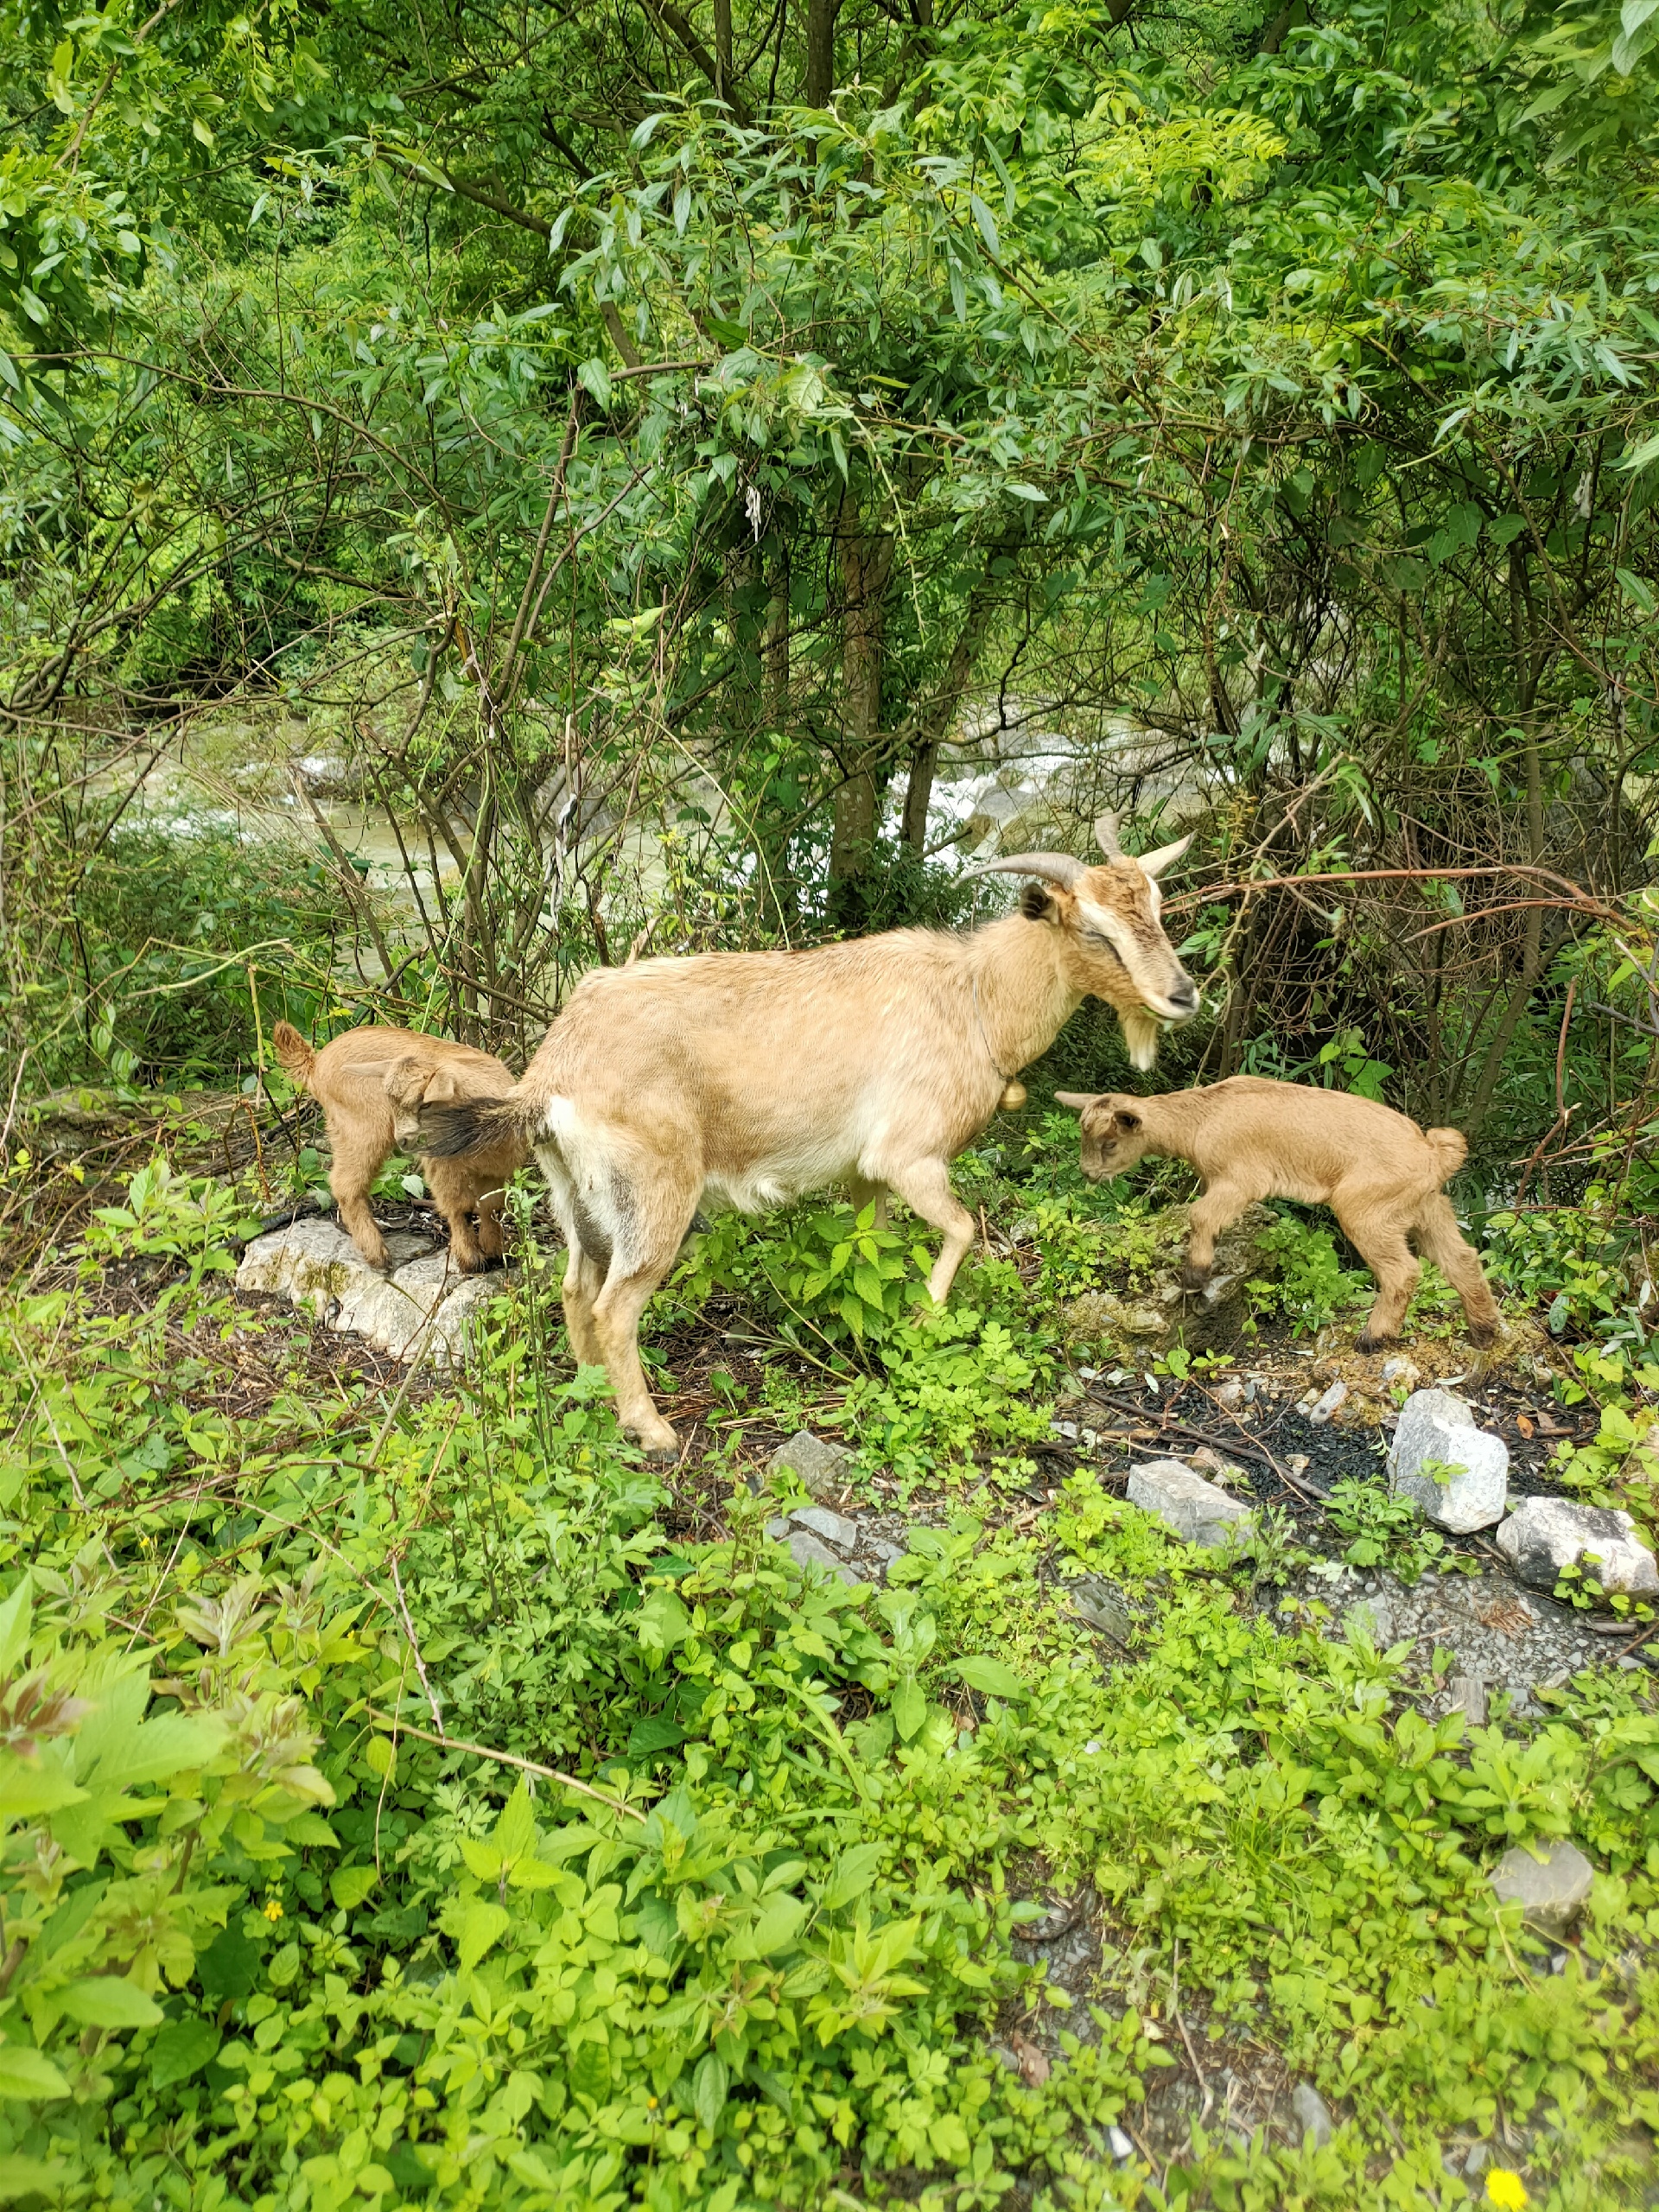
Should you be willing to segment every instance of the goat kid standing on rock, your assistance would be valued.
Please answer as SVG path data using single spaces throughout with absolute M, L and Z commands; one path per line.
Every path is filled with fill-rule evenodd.
M 372 1026 L 348 1031 L 316 1052 L 290 1024 L 279 1020 L 271 1033 L 274 1051 L 282 1067 L 322 1107 L 332 1156 L 329 1182 L 344 1225 L 362 1257 L 371 1268 L 388 1268 L 391 1256 L 369 1205 L 372 1181 L 394 1148 L 412 1152 L 419 1141 L 418 1116 L 424 1106 L 468 1099 L 498 1098 L 512 1090 L 514 1077 L 501 1060 L 476 1049 L 416 1033 Z M 509 1135 L 465 1161 L 418 1155 L 417 1165 L 449 1230 L 451 1255 L 461 1274 L 479 1274 L 503 1253 L 502 1211 L 505 1184 L 529 1158 L 529 1146 Z
M 1187 838 L 1136 860 L 1121 853 L 1111 817 L 1095 824 L 1107 862 L 1092 868 L 1066 855 L 1033 852 L 979 868 L 1034 876 L 1016 912 L 965 936 L 907 929 L 799 953 L 730 953 L 647 960 L 588 973 L 552 1027 L 515 1091 L 500 1102 L 429 1108 L 421 1119 L 426 1153 L 448 1159 L 516 1137 L 536 1147 L 569 1247 L 563 1296 L 572 1351 L 582 1363 L 607 1368 L 622 1423 L 652 1451 L 672 1453 L 677 1440 L 646 1390 L 636 1338 L 644 1305 L 669 1273 L 704 1191 L 750 1211 L 844 1180 L 861 1206 L 892 1190 L 944 1236 L 928 1288 L 942 1302 L 974 1236 L 974 1219 L 950 1190 L 949 1164 L 1011 1094 L 1015 1072 L 1045 1051 L 1084 995 L 1096 995 L 1116 1008 L 1136 1067 L 1153 1065 L 1160 1023 L 1189 1020 L 1198 997 L 1160 924 L 1157 875 L 1185 851 Z
M 1204 1177 L 1205 1192 L 1192 1208 L 1189 1243 L 1179 1280 L 1189 1289 L 1201 1288 L 1211 1277 L 1217 1237 L 1252 1204 L 1272 1197 L 1328 1206 L 1377 1280 L 1379 1294 L 1357 1346 L 1369 1352 L 1397 1337 L 1421 1273 L 1407 1237 L 1436 1263 L 1461 1300 L 1471 1341 L 1483 1348 L 1497 1342 L 1499 1312 L 1474 1249 L 1464 1240 L 1441 1186 L 1465 1160 L 1466 1140 L 1454 1128 L 1423 1129 L 1400 1113 L 1364 1097 L 1249 1077 L 1236 1077 L 1211 1086 L 1154 1097 L 1057 1093 L 1057 1103 L 1081 1111 L 1081 1166 L 1091 1181 L 1121 1175 L 1148 1154 L 1183 1159 Z

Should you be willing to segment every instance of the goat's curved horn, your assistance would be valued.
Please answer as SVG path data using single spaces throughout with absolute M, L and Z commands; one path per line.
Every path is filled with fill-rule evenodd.
M 1103 854 L 1110 860 L 1123 857 L 1118 836 L 1119 815 L 1108 810 L 1097 817 L 1093 825 L 1093 833 Z
M 999 859 L 967 871 L 969 880 L 1000 872 L 1039 876 L 1067 889 L 1071 889 L 1087 871 L 1086 865 L 1069 855 L 1047 851 L 1036 851 Z

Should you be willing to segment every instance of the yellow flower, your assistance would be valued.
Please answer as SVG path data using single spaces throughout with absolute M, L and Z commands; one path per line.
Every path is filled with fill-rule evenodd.
M 268 1899 L 263 1909 L 264 1916 L 273 1924 L 283 1918 L 283 1909 L 280 1901 L 274 1897 Z M 1520 2200 L 1516 2200 L 1523 2204 L 1525 2201 L 1524 2193 Z M 1501 2200 L 1507 2202 L 1511 2200 Z
M 1529 2194 L 1519 2175 L 1507 2170 L 1494 2168 L 1488 2172 L 1486 2185 L 1487 2198 L 1491 2204 L 1503 2209 L 1503 2212 L 1522 2212 L 1530 2202 Z

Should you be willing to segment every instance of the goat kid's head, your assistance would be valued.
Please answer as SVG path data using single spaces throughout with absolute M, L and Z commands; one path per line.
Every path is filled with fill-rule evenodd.
M 1107 857 L 1103 865 L 1090 867 L 1068 855 L 1039 851 L 999 859 L 970 872 L 976 876 L 1001 872 L 1040 878 L 1044 888 L 1029 893 L 1023 909 L 1028 917 L 1058 927 L 1067 977 L 1075 989 L 1109 1002 L 1118 1014 L 1132 1065 L 1143 1071 L 1154 1065 L 1161 1023 L 1183 1023 L 1198 1011 L 1199 995 L 1161 926 L 1159 875 L 1186 853 L 1190 836 L 1140 857 L 1125 855 L 1118 843 L 1116 817 L 1103 814 L 1095 823 L 1095 835 Z
M 1080 1165 L 1087 1179 L 1097 1181 L 1121 1175 L 1136 1165 L 1147 1147 L 1141 1103 L 1131 1096 L 1118 1094 L 1078 1094 L 1056 1092 L 1056 1103 L 1079 1111 L 1081 1139 Z
M 422 1147 L 421 1116 L 423 1108 L 455 1103 L 462 1094 L 452 1070 L 434 1069 L 413 1054 L 392 1063 L 385 1074 L 385 1088 L 392 1113 L 394 1138 L 400 1148 L 411 1151 Z

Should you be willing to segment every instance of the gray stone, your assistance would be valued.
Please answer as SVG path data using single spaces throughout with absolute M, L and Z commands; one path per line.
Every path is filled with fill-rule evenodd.
M 883 1538 L 867 1535 L 864 1538 L 864 1548 L 886 1567 L 905 1555 L 904 1547 Z
M 1189 1541 L 1214 1548 L 1224 1543 L 1231 1532 L 1248 1533 L 1255 1516 L 1246 1507 L 1177 1460 L 1166 1457 L 1131 1469 L 1128 1491 L 1129 1501 L 1160 1520 Z
M 1491 2162 L 1491 2150 L 1485 2143 L 1477 2142 L 1470 2148 L 1464 2161 L 1463 2169 L 1465 2175 L 1471 2178 L 1478 2177 Z
M 1553 1590 L 1561 1572 L 1579 1564 L 1610 1594 L 1639 1595 L 1659 1592 L 1659 1570 L 1653 1554 L 1638 1540 L 1631 1516 L 1620 1510 L 1597 1508 L 1553 1498 L 1535 1497 L 1524 1500 L 1498 1529 L 1495 1543 L 1520 1580 L 1540 1589 Z
M 1470 1726 L 1485 1726 L 1488 1718 L 1487 1684 L 1478 1674 L 1452 1675 L 1449 1684 L 1448 1711 L 1462 1710 Z
M 1084 1576 L 1069 1587 L 1073 1614 L 1091 1630 L 1108 1637 L 1121 1646 L 1128 1646 L 1133 1627 L 1133 1618 L 1122 1595 L 1101 1576 Z
M 1311 2139 L 1316 2147 L 1322 2147 L 1330 2142 L 1335 2132 L 1335 2124 L 1328 2107 L 1318 2091 L 1309 2083 L 1299 2082 L 1292 2093 L 1291 2107 L 1295 2122 L 1301 2131 L 1304 2141 Z
M 1550 1845 L 1541 1859 L 1525 1846 L 1516 1846 L 1505 1853 L 1491 1878 L 1491 1888 L 1500 1902 L 1520 1902 L 1525 1923 L 1546 1936 L 1560 1937 L 1567 1932 L 1589 1896 L 1595 1872 L 1591 1863 L 1572 1842 L 1559 1840 Z
M 499 1273 L 470 1277 L 460 1275 L 446 1250 L 433 1250 L 429 1240 L 397 1232 L 386 1239 L 392 1266 L 385 1274 L 368 1266 L 344 1231 L 331 1219 L 302 1219 L 248 1243 L 238 1269 L 235 1284 L 239 1290 L 279 1297 L 312 1312 L 321 1325 L 365 1338 L 378 1349 L 406 1362 L 423 1354 L 440 1366 L 464 1360 L 471 1327 L 479 1310 L 501 1292 L 511 1278 Z
M 796 1525 L 809 1530 L 843 1554 L 856 1548 L 861 1532 L 857 1522 L 820 1506 L 797 1509 L 789 1517 Z
M 1429 1522 L 1454 1533 L 1465 1533 L 1491 1526 L 1502 1518 L 1506 1503 L 1509 1452 L 1502 1439 L 1479 1428 L 1467 1403 L 1447 1390 L 1433 1389 L 1414 1390 L 1402 1408 L 1388 1461 L 1390 1492 L 1412 1498 Z M 1432 1462 L 1455 1471 L 1443 1484 L 1424 1471 Z
M 838 1559 L 817 1536 L 808 1530 L 791 1529 L 787 1535 L 787 1547 L 796 1563 L 802 1567 L 815 1565 L 827 1568 L 851 1586 L 860 1580 L 855 1570 Z
M 1345 1382 L 1339 1379 L 1332 1383 L 1309 1410 L 1307 1417 L 1313 1425 L 1325 1425 L 1348 1399 L 1349 1389 Z
M 1369 1639 L 1374 1649 L 1380 1651 L 1388 1649 L 1393 1637 L 1394 1621 L 1388 1599 L 1381 1595 L 1371 1595 L 1357 1600 L 1345 1609 L 1342 1617 L 1344 1631 L 1351 1638 L 1359 1634 Z
M 1414 1389 L 1418 1382 L 1420 1371 L 1410 1359 L 1398 1355 L 1383 1361 L 1380 1372 L 1380 1380 L 1385 1385 L 1402 1384 L 1408 1389 Z
M 844 1489 L 853 1472 L 851 1454 L 842 1446 L 803 1429 L 775 1449 L 767 1464 L 774 1472 L 787 1469 L 795 1474 L 810 1497 L 820 1503 Z
M 1213 1395 L 1217 1404 L 1229 1411 L 1236 1410 L 1245 1402 L 1246 1393 L 1244 1382 L 1236 1379 L 1230 1379 L 1217 1385 Z

